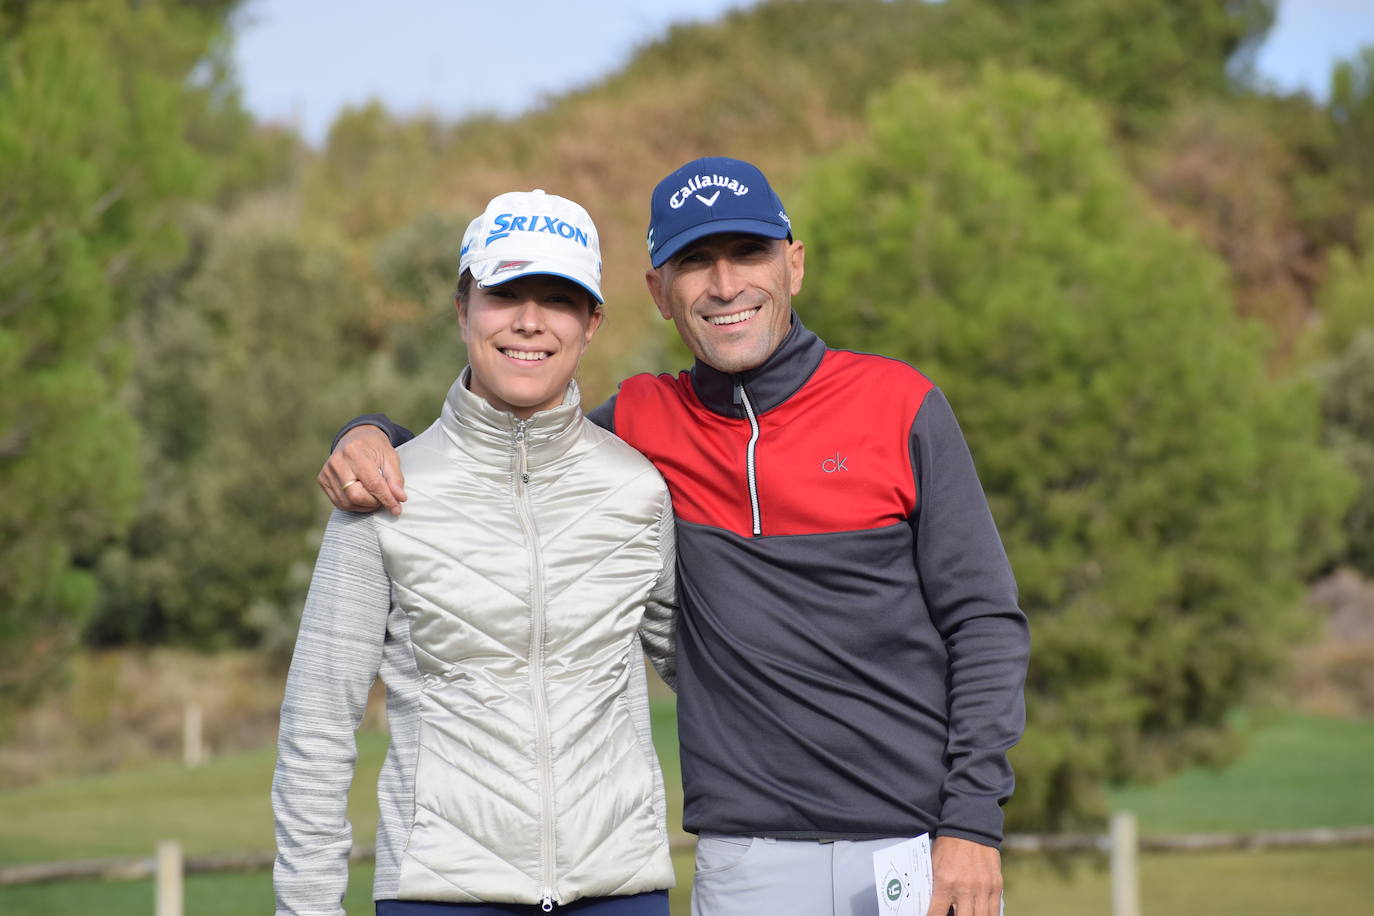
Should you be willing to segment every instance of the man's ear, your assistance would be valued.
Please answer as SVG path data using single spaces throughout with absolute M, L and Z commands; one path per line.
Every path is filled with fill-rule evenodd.
M 790 263 L 791 277 L 791 285 L 790 294 L 794 296 L 799 295 L 805 271 L 804 258 L 804 244 L 799 240 L 794 240 L 788 247 L 787 255 Z
M 663 298 L 663 283 L 660 269 L 652 268 L 646 270 L 645 277 L 648 290 L 662 317 L 666 320 L 671 320 L 672 315 Z

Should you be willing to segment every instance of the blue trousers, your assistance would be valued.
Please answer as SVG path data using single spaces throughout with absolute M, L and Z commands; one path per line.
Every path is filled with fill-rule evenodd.
M 394 900 L 377 900 L 376 905 L 376 916 L 544 916 L 538 904 L 473 903 L 448 903 Z M 553 912 L 556 916 L 563 914 L 576 914 L 580 916 L 669 916 L 668 891 L 661 890 L 626 896 L 586 898 L 564 905 L 555 905 Z

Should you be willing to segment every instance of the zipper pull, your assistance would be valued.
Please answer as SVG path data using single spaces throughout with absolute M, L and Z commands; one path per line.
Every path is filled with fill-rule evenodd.
M 736 406 L 741 406 L 743 399 L 743 389 L 742 382 L 739 382 L 734 385 L 732 396 L 732 403 Z
M 526 468 L 525 439 L 528 420 L 519 420 L 516 425 L 515 436 L 516 449 L 519 456 L 519 476 L 522 484 L 529 484 L 530 476 Z
M 547 913 L 552 911 L 554 907 L 551 889 L 546 888 L 544 894 L 541 906 L 542 911 Z

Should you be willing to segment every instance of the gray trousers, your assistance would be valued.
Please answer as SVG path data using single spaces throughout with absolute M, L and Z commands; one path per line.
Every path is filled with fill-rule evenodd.
M 818 842 L 813 840 L 784 840 L 702 834 L 698 840 L 692 898 L 692 916 L 869 916 L 879 916 L 872 856 L 876 850 L 901 842 L 904 838 L 857 841 Z

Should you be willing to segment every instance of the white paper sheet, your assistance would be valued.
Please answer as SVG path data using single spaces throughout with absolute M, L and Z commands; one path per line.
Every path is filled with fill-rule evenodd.
M 873 853 L 874 863 L 875 886 L 881 916 L 926 916 L 933 896 L 933 875 L 929 834 L 922 835 Z M 999 903 L 999 916 L 1005 916 L 1005 897 Z
M 930 839 L 927 833 L 914 838 L 873 852 L 875 885 L 879 906 L 881 916 L 926 916 L 933 892 Z

